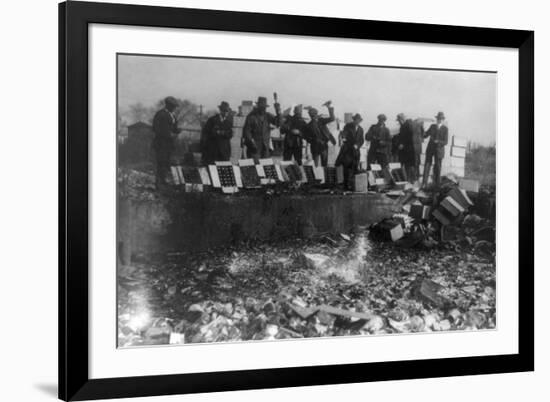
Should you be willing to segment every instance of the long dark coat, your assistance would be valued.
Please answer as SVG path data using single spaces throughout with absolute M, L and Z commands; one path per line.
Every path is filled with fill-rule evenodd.
M 247 115 L 243 129 L 243 142 L 251 153 L 255 154 L 257 153 L 262 154 L 264 150 L 269 150 L 269 146 L 271 129 L 271 125 L 278 127 L 280 126 L 281 118 L 280 114 L 274 115 L 268 112 L 261 113 L 255 108 L 251 113 Z
M 408 166 L 415 166 L 417 162 L 417 155 L 420 155 L 417 152 L 417 145 L 415 144 L 414 137 L 415 136 L 414 129 L 415 131 L 413 120 L 408 119 L 401 125 L 398 137 L 398 144 L 404 147 L 398 151 L 399 156 L 399 160 L 403 165 Z M 420 146 L 420 152 L 421 150 L 421 144 Z
M 389 129 L 384 125 L 376 124 L 370 125 L 370 127 L 365 137 L 366 140 L 370 142 L 369 149 L 369 154 L 379 153 L 388 155 L 389 157 L 392 144 L 392 138 Z
M 230 141 L 233 136 L 233 118 L 230 114 L 223 118 L 220 113 L 209 118 L 202 129 L 201 140 L 202 164 L 211 164 L 216 161 L 229 161 L 231 156 L 231 145 Z
M 152 147 L 155 152 L 164 154 L 172 152 L 174 148 L 174 134 L 178 134 L 177 122 L 174 116 L 166 109 L 161 109 L 154 115 L 153 123 L 154 139 L 153 137 Z
M 303 139 L 306 134 L 307 124 L 303 117 L 297 115 L 293 115 L 287 117 L 285 121 L 281 126 L 281 132 L 285 135 L 283 144 L 285 149 L 289 149 L 300 148 L 303 146 Z M 293 134 L 292 131 L 294 130 L 298 130 L 298 134 Z
M 364 144 L 364 132 L 362 126 L 355 126 L 352 122 L 346 124 L 342 132 L 342 138 L 344 142 L 341 148 L 335 163 L 336 166 L 343 165 L 347 167 L 358 167 L 360 156 L 359 148 Z

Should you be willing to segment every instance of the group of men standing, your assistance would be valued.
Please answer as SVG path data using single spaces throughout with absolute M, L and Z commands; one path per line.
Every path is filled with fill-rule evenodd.
M 442 111 L 436 115 L 436 123 L 431 125 L 425 133 L 422 125 L 407 118 L 402 112 L 396 116 L 400 126 L 399 133 L 392 137 L 385 123 L 387 119 L 384 114 L 377 115 L 378 122 L 370 126 L 366 134 L 361 126 L 362 118 L 361 114 L 355 114 L 350 122 L 346 124 L 340 134 L 341 146 L 335 165 L 344 167 L 344 185 L 348 186 L 353 176 L 360 168 L 360 149 L 366 140 L 370 143 L 367 155 L 367 167 L 376 162 L 385 168 L 391 160 L 398 160 L 405 169 L 409 181 L 414 182 L 420 179 L 420 158 L 424 139 L 429 138 L 423 175 L 423 186 L 427 185 L 430 170 L 433 163 L 435 186 L 439 185 L 444 149 L 448 142 L 448 127 L 442 123 L 446 120 Z M 283 118 L 278 101 L 274 103 L 275 115 L 267 111 L 268 105 L 266 97 L 259 97 L 254 108 L 247 116 L 244 124 L 241 145 L 246 147 L 246 157 L 256 160 L 271 156 L 271 132 L 272 126 L 278 127 L 284 136 L 283 145 L 283 160 L 295 160 L 298 165 L 302 165 L 304 140 L 309 144 L 313 160 L 316 166 L 327 167 L 329 144 L 336 145 L 336 140 L 327 125 L 335 120 L 334 108 L 329 100 L 324 105 L 328 110 L 328 117 L 321 117 L 318 110 L 312 107 L 308 108 L 309 121 L 304 120 L 302 104 L 293 107 L 293 114 Z M 218 106 L 219 113 L 209 118 L 202 128 L 200 144 L 203 164 L 211 164 L 217 161 L 229 161 L 231 154 L 231 139 L 233 135 L 233 117 L 229 103 L 224 101 Z M 174 139 L 181 130 L 177 126 L 175 111 L 178 102 L 172 97 L 166 97 L 165 107 L 156 113 L 153 122 L 154 137 L 152 146 L 156 157 L 156 178 L 157 186 L 164 183 L 170 167 L 170 161 L 174 147 Z

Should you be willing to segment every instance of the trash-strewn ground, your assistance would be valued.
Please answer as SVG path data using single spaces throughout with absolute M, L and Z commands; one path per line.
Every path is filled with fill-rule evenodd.
M 494 243 L 481 238 L 479 228 L 486 223 L 472 218 L 465 221 L 451 241 L 423 243 L 412 248 L 404 248 L 392 243 L 371 241 L 367 228 L 358 228 L 354 233 L 321 236 L 313 239 L 292 239 L 278 244 L 250 244 L 198 254 L 179 253 L 135 258 L 132 266 L 120 266 L 118 283 L 119 347 L 155 344 L 259 340 L 328 336 L 386 334 L 429 331 L 488 329 L 496 327 Z

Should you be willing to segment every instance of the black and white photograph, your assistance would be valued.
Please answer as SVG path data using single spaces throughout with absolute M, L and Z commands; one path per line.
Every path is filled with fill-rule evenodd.
M 497 329 L 496 199 L 497 71 L 488 71 L 172 56 L 174 55 L 118 53 L 116 57 L 116 87 L 117 199 L 117 346 L 121 348 L 231 342 L 296 341 L 310 342 L 312 338 L 404 335 L 431 336 L 450 331 L 492 331 Z

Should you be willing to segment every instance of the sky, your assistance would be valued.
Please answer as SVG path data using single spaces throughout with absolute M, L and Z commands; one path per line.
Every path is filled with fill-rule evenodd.
M 450 135 L 456 135 L 481 144 L 491 144 L 496 142 L 496 93 L 497 73 L 409 69 L 382 67 L 287 63 L 237 60 L 147 56 L 119 55 L 118 66 L 118 95 L 119 109 L 123 116 L 129 105 L 139 102 L 146 106 L 152 106 L 165 97 L 170 95 L 203 105 L 204 110 L 214 109 L 223 100 L 228 101 L 235 111 L 243 99 L 256 101 L 258 96 L 265 96 L 273 105 L 273 91 L 277 93 L 283 109 L 298 103 L 323 109 L 321 105 L 328 100 L 332 100 L 336 115 L 342 119 L 345 112 L 359 113 L 364 117 L 363 126 L 367 128 L 376 122 L 376 116 L 383 112 L 388 118 L 387 125 L 392 129 L 397 129 L 396 114 L 402 113 L 411 118 L 433 118 L 439 110 L 445 113 Z

